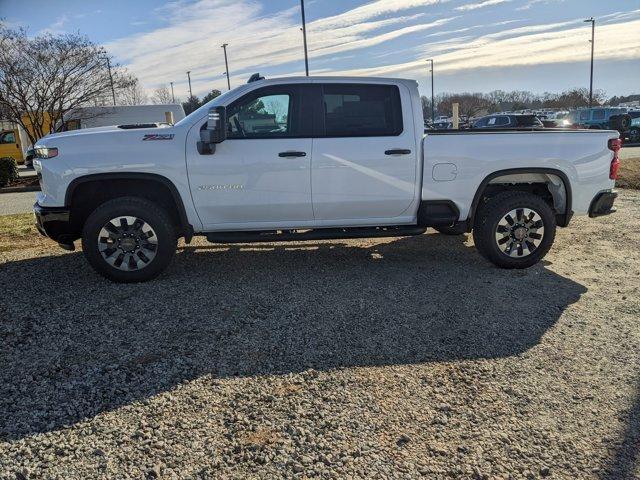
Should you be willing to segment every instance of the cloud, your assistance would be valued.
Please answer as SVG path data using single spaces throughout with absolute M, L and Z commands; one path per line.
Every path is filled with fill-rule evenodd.
M 504 31 L 470 40 L 443 42 L 446 48 L 436 45 L 434 58 L 438 71 L 442 73 L 452 73 L 483 68 L 497 68 L 565 63 L 586 62 L 590 59 L 589 37 L 591 29 L 581 26 L 573 28 L 541 32 L 549 27 L 556 28 L 560 25 L 582 23 L 582 18 L 571 22 L 565 22 L 552 25 L 537 25 Z M 596 63 L 605 60 L 627 60 L 640 58 L 640 19 L 622 23 L 608 24 L 599 26 L 596 33 L 595 54 Z M 396 64 L 341 72 L 348 75 L 368 75 L 377 76 L 400 75 L 409 76 L 420 73 L 424 67 L 423 60 L 414 60 Z M 426 45 L 422 58 L 433 53 Z M 440 54 L 441 49 L 446 51 Z
M 462 11 L 468 11 L 495 5 L 506 3 L 513 0 L 484 0 L 484 1 L 477 3 L 466 4 L 455 8 L 455 10 Z
M 69 20 L 69 16 L 67 14 L 63 14 L 56 18 L 56 20 L 47 27 L 39 31 L 38 34 L 59 34 L 66 33 L 64 28 L 65 24 L 67 24 Z
M 251 0 L 199 0 L 192 2 L 174 1 L 157 9 L 156 14 L 169 19 L 167 25 L 150 32 L 141 33 L 111 42 L 105 47 L 141 79 L 142 84 L 151 88 L 169 81 L 186 84 L 186 71 L 191 70 L 194 92 L 200 94 L 216 85 L 220 87 L 227 82 L 219 75 L 224 69 L 222 50 L 218 47 L 223 43 L 229 43 L 228 51 L 232 81 L 239 72 L 245 77 L 247 71 L 260 71 L 267 74 L 293 62 L 302 62 L 302 47 L 300 27 L 300 14 L 298 6 L 265 16 L 261 5 Z M 425 14 L 424 8 L 441 3 L 446 0 L 378 0 L 335 15 L 308 22 L 307 27 L 311 59 L 354 51 L 443 25 L 453 19 L 441 19 L 426 23 L 417 23 Z

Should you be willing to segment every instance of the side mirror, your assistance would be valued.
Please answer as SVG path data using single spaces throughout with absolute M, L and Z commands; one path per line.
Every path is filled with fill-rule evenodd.
M 208 118 L 206 128 L 200 131 L 200 140 L 197 144 L 197 149 L 200 154 L 213 154 L 215 151 L 215 145 L 222 142 L 226 139 L 226 125 L 227 121 L 226 116 L 226 108 L 222 106 L 211 108 L 208 113 Z

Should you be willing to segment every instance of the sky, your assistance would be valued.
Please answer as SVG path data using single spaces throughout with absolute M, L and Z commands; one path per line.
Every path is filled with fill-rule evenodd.
M 305 0 L 310 71 L 312 75 L 346 75 L 412 78 L 418 80 L 422 94 L 430 95 L 430 68 L 425 59 L 434 59 L 435 92 L 488 92 L 492 90 L 529 90 L 537 93 L 558 92 L 575 87 L 588 87 L 591 28 L 583 19 L 593 16 L 596 20 L 594 88 L 603 89 L 609 96 L 640 93 L 640 0 Z M 0 15 L 9 25 L 26 27 L 29 34 L 79 32 L 105 47 L 119 63 L 134 73 L 148 91 L 174 81 L 175 96 L 188 97 L 187 71 L 191 72 L 193 93 L 201 96 L 212 89 L 227 90 L 222 44 L 227 42 L 232 86 L 244 83 L 255 71 L 269 77 L 305 74 L 299 0 L 101 0 L 0 0 Z

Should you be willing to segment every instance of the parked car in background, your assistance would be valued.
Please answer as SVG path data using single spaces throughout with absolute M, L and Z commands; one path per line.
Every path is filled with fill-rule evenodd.
M 628 131 L 632 120 L 628 113 L 628 109 L 623 107 L 596 107 L 594 108 L 585 108 L 572 111 L 566 118 L 573 127 L 591 129 L 616 130 L 623 134 Z
M 470 128 L 476 129 L 491 128 L 545 128 L 542 122 L 535 114 L 493 114 L 477 119 Z
M 630 116 L 631 120 L 630 126 L 628 131 L 626 135 L 630 143 L 640 143 L 640 110 L 636 110 L 634 111 L 629 111 L 628 114 Z

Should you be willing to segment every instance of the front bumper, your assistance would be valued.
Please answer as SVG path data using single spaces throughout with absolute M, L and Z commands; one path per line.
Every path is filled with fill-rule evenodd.
M 602 191 L 597 194 L 592 201 L 589 210 L 589 217 L 596 217 L 610 214 L 615 212 L 616 210 L 614 207 L 614 202 L 618 195 L 616 191 Z
M 73 241 L 78 237 L 72 226 L 70 219 L 70 210 L 64 207 L 44 207 L 36 203 L 33 208 L 36 222 L 36 227 L 41 234 L 59 243 L 61 247 L 70 250 L 74 249 Z

